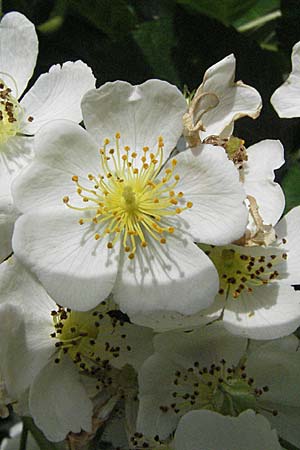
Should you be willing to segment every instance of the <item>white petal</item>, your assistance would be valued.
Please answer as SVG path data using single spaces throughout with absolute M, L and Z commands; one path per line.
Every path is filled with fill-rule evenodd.
M 261 415 L 257 415 L 253 410 L 248 410 L 236 417 L 223 416 L 213 411 L 200 410 L 188 412 L 180 421 L 175 434 L 175 450 L 231 450 L 235 449 L 244 450 L 282 450 L 275 430 L 271 430 L 271 424 Z
M 131 260 L 123 254 L 119 275 L 114 290 L 115 301 L 120 305 L 121 310 L 129 314 L 134 314 L 155 311 L 177 311 L 183 314 L 192 314 L 206 307 L 211 304 L 218 289 L 218 278 L 216 270 L 210 260 L 190 239 L 174 235 L 167 238 L 167 244 L 161 244 L 151 238 L 147 239 L 148 245 L 145 249 L 138 245 L 135 257 Z
M 244 204 L 245 193 L 239 180 L 238 173 L 233 164 L 227 157 L 223 148 L 206 145 L 191 153 L 190 149 L 176 156 L 178 163 L 175 170 L 180 176 L 180 180 L 176 188 L 184 193 L 184 200 L 193 202 L 193 206 L 181 215 L 187 223 L 187 228 L 195 241 L 215 245 L 221 245 L 229 243 L 241 237 L 244 233 L 248 217 L 248 213 Z
M 42 74 L 21 101 L 21 105 L 25 108 L 26 114 L 26 118 L 29 116 L 33 117 L 33 122 L 27 122 L 26 132 L 33 135 L 41 126 L 51 120 L 58 119 L 67 119 L 79 123 L 82 119 L 82 115 L 80 105 L 83 95 L 89 90 L 95 87 L 95 79 L 90 68 L 80 60 L 75 62 L 67 62 L 60 66 L 59 64 L 51 67 L 48 73 Z
M 293 445 L 298 448 L 300 447 L 300 432 L 299 423 L 300 407 L 293 407 L 281 404 L 280 407 L 280 413 L 275 417 L 270 414 L 265 414 L 270 422 L 276 429 L 278 434 L 285 440 Z M 266 407 L 270 409 L 275 409 L 278 405 L 270 403 L 266 403 Z
M 68 194 L 71 204 L 76 204 L 81 199 L 76 193 L 76 186 L 72 180 L 72 175 L 78 175 L 81 183 L 88 185 L 87 177 L 88 173 L 93 173 L 97 174 L 99 169 L 99 155 L 95 143 L 83 128 L 68 121 L 58 120 L 60 121 L 54 121 L 44 126 L 37 134 L 35 140 L 36 155 L 35 159 L 32 163 L 16 180 L 13 187 L 13 192 L 15 201 L 19 209 L 24 212 L 41 207 L 61 206 L 66 209 L 62 202 L 62 198 Z M 79 205 L 82 206 L 82 200 Z
M 56 442 L 64 440 L 66 436 L 69 432 L 79 433 L 82 429 L 90 433 L 92 425 L 91 421 L 93 408 L 92 403 L 88 398 L 83 386 L 80 381 L 80 377 L 74 364 L 67 358 L 63 358 L 59 364 L 51 362 L 45 367 L 35 379 L 31 387 L 29 400 L 30 410 L 36 425 L 42 430 L 48 440 Z
M 285 202 L 284 194 L 279 184 L 274 182 L 274 170 L 280 168 L 284 163 L 284 150 L 280 141 L 270 140 L 264 140 L 252 146 L 247 149 L 248 159 L 245 164 L 244 177 L 244 187 L 247 194 L 252 196 L 256 199 L 260 214 L 265 224 L 270 224 L 275 225 L 283 213 Z
M 0 263 L 9 256 L 12 252 L 12 238 L 14 223 L 18 215 L 16 210 L 11 203 L 10 198 L 6 198 L 0 197 Z
M 0 63 L 1 71 L 0 76 L 12 91 L 13 96 L 20 97 L 26 87 L 28 82 L 32 75 L 36 62 L 38 51 L 38 41 L 34 26 L 25 16 L 17 12 L 12 12 L 5 15 L 1 21 L 0 26 Z
M 182 117 L 186 109 L 186 102 L 183 96 L 176 87 L 164 81 L 158 80 L 149 80 L 139 86 L 133 86 L 126 82 L 119 81 L 108 83 L 96 90 L 92 90 L 86 94 L 82 102 L 83 117 L 87 129 L 92 135 L 100 146 L 106 137 L 112 140 L 118 131 L 121 135 L 121 148 L 127 145 L 134 151 L 141 152 L 144 146 L 148 146 L 152 152 L 157 148 L 158 137 L 162 135 L 165 145 L 164 157 L 167 157 L 178 141 L 183 129 Z
M 293 47 L 292 56 L 292 71 L 287 79 L 273 94 L 271 98 L 271 102 L 276 111 L 281 118 L 291 118 L 300 116 L 300 41 Z
M 234 82 L 235 74 L 236 60 L 232 53 L 208 69 L 205 74 L 203 81 L 195 95 L 199 93 L 211 93 L 216 95 L 218 99 L 218 105 L 203 114 L 202 121 L 207 130 L 201 134 L 202 139 L 210 135 L 220 135 L 227 126 L 231 125 L 234 120 L 244 116 L 248 116 L 255 118 L 259 115 L 262 104 L 260 95 L 255 89 L 241 82 Z
M 276 233 L 279 239 L 284 239 L 284 247 L 287 251 L 288 255 L 286 263 L 287 263 L 287 278 L 281 281 L 291 285 L 295 285 L 300 283 L 300 275 L 299 271 L 300 263 L 300 238 L 299 234 L 300 224 L 300 206 L 297 206 L 290 211 L 283 218 L 275 227 Z
M 253 289 L 253 293 L 248 293 L 242 292 L 240 296 L 236 299 L 229 298 L 226 302 L 226 307 L 223 318 L 224 324 L 230 332 L 253 339 L 275 339 L 292 333 L 300 324 L 300 293 L 289 286 L 279 283 L 273 283 L 266 286 L 259 286 Z
M 95 231 L 93 229 L 94 225 L 87 224 L 80 226 L 78 221 L 82 214 L 72 210 L 57 208 L 47 208 L 40 210 L 34 211 L 20 217 L 16 222 L 13 240 L 13 248 L 16 255 L 26 266 L 36 274 L 46 289 L 56 302 L 76 310 L 88 310 L 93 308 L 108 296 L 113 286 L 117 272 L 118 260 L 118 242 L 112 250 L 106 247 L 107 242 L 101 239 L 97 242 L 94 238 Z
M 246 349 L 247 343 L 246 338 L 233 336 L 226 330 L 221 322 L 217 322 L 213 324 L 187 333 L 180 331 L 172 331 L 156 335 L 154 339 L 154 346 L 156 351 L 167 356 L 174 361 L 183 362 L 187 367 L 198 360 L 202 366 L 210 367 L 212 363 L 217 364 L 225 358 L 227 365 L 236 365 Z
M 6 359 L 2 361 L 3 365 L 2 369 L 4 374 L 8 391 L 12 396 L 19 395 L 31 384 L 32 379 L 46 363 L 55 350 L 55 341 L 50 337 L 50 333 L 54 331 L 52 318 L 50 313 L 56 304 L 49 297 L 43 288 L 29 272 L 15 258 L 11 258 L 0 265 L 0 283 L 1 287 L 0 298 L 0 303 L 4 305 L 13 305 L 17 308 L 15 312 L 15 330 L 10 336 L 6 336 L 8 351 Z M 2 310 L 0 314 L 2 323 L 5 321 Z M 3 328 L 0 332 L 4 333 Z

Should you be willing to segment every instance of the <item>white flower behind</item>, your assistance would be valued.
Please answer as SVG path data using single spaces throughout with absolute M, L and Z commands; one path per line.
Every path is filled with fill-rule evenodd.
M 178 311 L 183 314 L 191 314 L 211 304 L 218 285 L 216 270 L 205 254 L 197 248 L 193 241 L 221 244 L 239 238 L 244 232 L 248 214 L 243 202 L 245 196 L 235 169 L 221 147 L 209 152 L 209 146 L 197 155 L 189 151 L 167 160 L 182 131 L 182 115 L 185 109 L 185 100 L 176 87 L 160 80 L 150 80 L 137 87 L 124 82 L 107 83 L 99 89 L 90 91 L 83 99 L 83 114 L 87 131 L 67 121 L 56 121 L 43 127 L 36 138 L 36 159 L 15 182 L 14 195 L 17 206 L 24 213 L 17 223 L 14 235 L 14 250 L 23 263 L 36 274 L 51 295 L 61 303 L 74 309 L 85 310 L 93 308 L 112 291 L 122 311 L 130 315 L 164 311 Z
M 292 70 L 285 82 L 281 86 L 276 89 L 271 98 L 271 102 L 274 108 L 278 114 L 280 118 L 291 118 L 300 116 L 300 41 L 294 45 L 291 58 L 292 60 Z
M 69 62 L 51 67 L 49 72 L 40 76 L 28 92 L 23 96 L 24 91 L 33 73 L 38 53 L 38 41 L 34 25 L 24 16 L 17 12 L 10 12 L 3 17 L 0 24 L 0 96 L 1 100 L 0 115 L 0 256 L 0 262 L 11 253 L 11 237 L 14 222 L 18 212 L 14 206 L 11 196 L 11 184 L 20 171 L 33 158 L 33 148 L 34 136 L 37 131 L 44 123 L 57 118 L 68 119 L 78 123 L 82 120 L 80 102 L 84 93 L 95 86 L 95 79 L 90 68 L 81 61 Z
M 92 380 L 95 390 L 94 395 L 98 392 L 107 392 L 107 396 L 120 395 L 118 381 L 123 365 L 129 364 L 138 369 L 143 361 L 152 351 L 152 331 L 123 321 L 123 316 L 119 316 L 110 302 L 103 302 L 98 309 L 83 313 L 78 313 L 58 306 L 49 296 L 37 280 L 13 257 L 1 264 L 0 271 L 1 292 L 0 296 L 1 344 L 1 357 L 0 366 L 7 391 L 11 398 L 18 400 L 28 391 L 28 411 L 37 425 L 49 440 L 58 442 L 64 439 L 69 432 L 79 433 L 82 429 L 91 432 L 93 409 L 93 405 L 88 395 L 88 382 Z

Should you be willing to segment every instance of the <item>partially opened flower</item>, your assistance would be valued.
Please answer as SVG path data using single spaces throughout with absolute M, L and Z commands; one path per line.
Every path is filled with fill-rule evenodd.
M 88 312 L 75 312 L 57 305 L 49 296 L 37 280 L 13 257 L 0 265 L 1 292 L 0 297 L 1 343 L 0 352 L 1 358 L 0 365 L 8 393 L 14 399 L 19 399 L 28 391 L 28 409 L 36 424 L 50 441 L 61 441 L 71 431 L 78 434 L 81 430 L 91 431 L 93 410 L 93 405 L 88 396 L 88 380 L 92 381 L 95 393 L 102 391 L 107 398 L 114 396 L 118 399 L 123 393 L 120 384 L 122 374 L 121 369 L 128 363 L 137 370 L 144 360 L 152 351 L 152 331 L 129 323 L 127 318 L 119 313 L 110 301 L 103 302 L 98 308 Z
M 150 80 L 139 86 L 133 86 L 124 82 L 107 83 L 99 89 L 90 91 L 84 98 L 82 103 L 84 119 L 87 130 L 66 121 L 57 121 L 43 127 L 36 139 L 36 159 L 15 182 L 14 194 L 17 205 L 24 214 L 17 222 L 14 237 L 14 250 L 18 256 L 39 278 L 51 295 L 65 306 L 81 310 L 92 309 L 112 291 L 122 311 L 130 314 L 157 311 L 178 311 L 184 314 L 193 313 L 211 304 L 218 282 L 216 270 L 207 256 L 195 246 L 194 241 L 216 244 L 228 243 L 244 234 L 248 214 L 243 203 L 244 192 L 235 169 L 222 148 L 214 148 L 211 153 L 208 146 L 197 155 L 189 151 L 167 160 L 182 131 L 182 115 L 185 109 L 185 100 L 177 88 L 163 81 Z
M 163 333 L 154 338 L 155 353 L 145 361 L 139 372 L 139 397 L 140 403 L 137 424 L 137 429 L 147 437 L 152 437 L 158 435 L 160 439 L 166 439 L 176 428 L 181 418 L 191 411 L 198 410 L 210 410 L 226 416 L 237 416 L 244 411 L 250 409 L 265 416 L 283 439 L 289 441 L 298 447 L 300 442 L 299 427 L 295 426 L 299 418 L 299 385 L 300 365 L 299 340 L 294 335 L 265 343 L 250 344 L 247 339 L 230 335 L 219 322 L 196 331 L 187 332 L 177 331 Z
M 0 24 L 0 38 L 1 42 L 0 57 L 0 194 L 0 262 L 11 253 L 11 238 L 13 226 L 17 213 L 14 207 L 10 190 L 12 181 L 33 156 L 33 147 L 34 135 L 39 128 L 48 121 L 57 118 L 68 119 L 78 123 L 82 120 L 80 102 L 84 93 L 95 86 L 95 79 L 90 68 L 81 61 L 69 62 L 51 67 L 49 72 L 40 76 L 30 90 L 23 96 L 24 91 L 33 72 L 36 62 L 38 51 L 38 41 L 34 25 L 24 16 L 17 12 L 10 12 L 3 17 Z
M 232 53 L 208 69 L 204 75 L 203 81 L 195 93 L 189 105 L 188 110 L 184 117 L 184 134 L 189 146 L 194 147 L 200 144 L 200 142 L 209 136 L 214 135 L 223 135 L 226 137 L 230 136 L 234 125 L 234 121 L 244 116 L 249 116 L 253 118 L 258 117 L 262 106 L 260 94 L 254 88 L 247 85 L 240 81 L 235 82 L 235 74 L 236 60 Z
M 300 41 L 294 45 L 292 53 L 292 71 L 287 79 L 280 87 L 276 89 L 271 98 L 271 102 L 276 111 L 281 118 L 291 118 L 300 116 Z

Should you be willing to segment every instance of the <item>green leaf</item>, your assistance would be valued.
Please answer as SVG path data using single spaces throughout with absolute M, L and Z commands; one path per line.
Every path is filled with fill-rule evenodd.
M 235 20 L 233 24 L 235 27 L 239 27 L 243 25 L 248 24 L 259 19 L 263 22 L 264 17 L 275 11 L 280 11 L 280 0 L 256 0 L 254 5 L 240 17 L 236 20 Z
M 203 14 L 216 19 L 222 22 L 227 25 L 231 24 L 239 19 L 253 7 L 256 5 L 257 0 L 245 0 L 243 1 L 237 0 L 178 0 L 176 1 L 181 4 L 192 8 Z
M 133 32 L 134 39 L 140 48 L 147 62 L 153 71 L 153 74 L 157 77 L 165 79 L 175 84 L 179 84 L 178 76 L 172 58 L 172 50 L 175 40 L 175 36 L 173 26 L 173 20 L 169 17 L 163 17 L 159 19 L 142 23 L 137 30 Z
M 69 5 L 77 11 L 80 15 L 84 17 L 96 27 L 102 31 L 112 39 L 120 39 L 131 31 L 135 27 L 137 20 L 134 11 L 130 8 L 125 0 L 96 0 L 98 1 L 90 0 L 72 0 Z
M 300 205 L 300 163 L 295 163 L 289 170 L 285 176 L 282 181 L 282 185 L 286 196 L 286 213 L 292 208 L 296 206 Z

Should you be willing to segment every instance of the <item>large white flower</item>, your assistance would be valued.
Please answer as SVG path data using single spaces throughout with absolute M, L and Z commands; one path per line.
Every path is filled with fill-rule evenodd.
M 92 311 L 80 313 L 60 307 L 50 298 L 37 280 L 13 257 L 1 264 L 0 269 L 1 292 L 0 297 L 1 343 L 0 353 L 1 357 L 0 365 L 8 393 L 13 399 L 18 399 L 29 390 L 29 412 L 36 424 L 44 433 L 49 440 L 58 441 L 63 440 L 70 431 L 77 433 L 83 429 L 90 432 L 93 409 L 92 403 L 88 396 L 86 387 L 90 378 L 95 386 L 95 392 L 109 390 L 108 395 L 118 395 L 118 386 L 121 368 L 126 364 L 130 364 L 137 369 L 152 350 L 152 333 L 150 329 L 143 328 L 124 322 L 124 318 L 108 300 Z
M 287 79 L 280 87 L 276 89 L 271 98 L 271 102 L 276 111 L 281 118 L 291 118 L 300 116 L 300 41 L 294 45 L 292 53 L 292 71 Z
M 69 62 L 51 67 L 49 72 L 40 76 L 30 90 L 23 96 L 24 91 L 35 67 L 38 51 L 38 42 L 34 25 L 24 16 L 17 12 L 11 12 L 4 16 L 0 24 L 0 95 L 1 99 L 0 112 L 0 262 L 11 253 L 11 238 L 14 221 L 18 213 L 14 207 L 10 190 L 12 181 L 33 156 L 33 136 L 42 125 L 50 120 L 59 118 L 71 120 L 78 123 L 82 120 L 80 102 L 84 93 L 95 86 L 95 79 L 89 67 L 81 61 Z
M 188 144 L 192 147 L 199 145 L 202 140 L 211 135 L 223 135 L 227 138 L 231 133 L 234 125 L 234 121 L 244 116 L 249 116 L 253 118 L 258 117 L 262 106 L 261 97 L 257 90 L 247 85 L 240 81 L 235 82 L 235 75 L 236 61 L 234 55 L 230 54 L 207 70 L 204 75 L 203 81 L 195 93 L 189 105 L 188 110 L 184 117 L 184 134 L 187 140 Z
M 299 417 L 299 386 L 300 365 L 299 340 L 294 335 L 266 343 L 249 344 L 247 339 L 230 335 L 220 324 L 215 324 L 190 333 L 176 331 L 164 333 L 154 338 L 155 353 L 145 361 L 139 373 L 139 394 L 140 404 L 137 422 L 137 430 L 150 438 L 157 435 L 161 439 L 167 438 L 176 428 L 181 417 L 193 410 L 211 410 L 226 416 L 238 416 L 241 412 L 251 409 L 265 416 L 278 431 L 279 436 L 299 447 L 299 428 L 295 425 Z
M 66 121 L 56 121 L 43 127 L 36 139 L 36 159 L 16 181 L 14 188 L 15 201 L 24 215 L 18 219 L 14 236 L 14 252 L 39 278 L 53 298 L 74 309 L 86 310 L 95 306 L 113 290 L 115 300 L 127 314 L 169 310 L 191 314 L 211 304 L 218 283 L 216 270 L 207 256 L 196 247 L 194 241 L 216 244 L 227 243 L 243 235 L 247 218 L 243 190 L 238 180 L 238 174 L 222 148 L 215 148 L 210 152 L 210 145 L 198 154 L 194 154 L 189 150 L 166 162 L 182 131 L 182 115 L 185 109 L 185 100 L 177 88 L 163 81 L 150 80 L 139 86 L 132 86 L 125 82 L 108 83 L 99 89 L 88 92 L 82 102 L 84 120 L 87 130 Z

